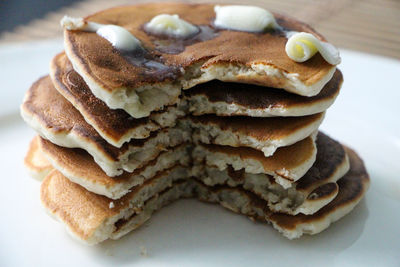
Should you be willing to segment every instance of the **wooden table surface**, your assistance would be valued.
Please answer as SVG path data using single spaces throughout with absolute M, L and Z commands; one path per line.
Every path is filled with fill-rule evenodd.
M 392 57 L 400 59 L 400 0 L 252 0 L 248 1 L 230 0 L 218 0 L 217 3 L 247 4 L 255 5 L 293 17 L 308 23 L 321 33 L 332 43 L 339 47 Z M 112 6 L 135 3 L 154 2 L 147 0 L 87 0 L 48 14 L 44 17 L 36 20 L 27 25 L 21 26 L 14 31 L 0 35 L 0 44 L 38 40 L 63 37 L 59 21 L 66 13 L 70 16 L 84 16 Z M 180 2 L 211 2 L 209 1 L 198 1 L 189 0 Z

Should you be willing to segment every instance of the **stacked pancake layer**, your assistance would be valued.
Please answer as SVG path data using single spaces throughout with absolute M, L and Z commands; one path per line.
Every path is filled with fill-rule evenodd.
M 159 4 L 148 4 L 107 10 L 87 18 L 98 23 L 118 23 L 139 38 L 149 52 L 145 59 L 152 64 L 150 68 L 131 55 L 127 57 L 94 33 L 65 30 L 65 52 L 55 56 L 51 63 L 50 75 L 40 79 L 27 91 L 21 111 L 24 120 L 39 133 L 32 141 L 24 163 L 37 179 L 42 179 L 41 196 L 44 207 L 68 227 L 70 233 L 85 243 L 96 244 L 109 238 L 117 239 L 143 224 L 154 211 L 175 200 L 185 197 L 195 197 L 203 201 L 219 203 L 232 211 L 269 223 L 289 239 L 320 232 L 352 210 L 368 189 L 369 179 L 362 161 L 355 152 L 318 131 L 327 110 L 338 95 L 343 78 L 339 70 L 327 63 L 317 54 L 308 62 L 300 64 L 292 62 L 281 52 L 287 38 L 275 33 L 251 33 L 213 29 L 212 34 L 203 40 L 185 43 L 182 50 L 176 51 L 183 44 L 171 39 L 161 40 L 144 32 L 142 26 L 157 14 L 175 13 L 205 31 L 213 16 L 213 5 Z M 310 32 L 324 40 L 319 34 L 300 22 L 276 15 L 280 24 L 290 30 Z

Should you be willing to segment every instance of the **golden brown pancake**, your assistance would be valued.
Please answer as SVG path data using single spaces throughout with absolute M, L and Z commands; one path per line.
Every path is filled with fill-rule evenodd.
M 122 108 L 136 118 L 147 116 L 149 112 L 175 102 L 181 87 L 190 88 L 197 84 L 216 79 L 225 81 L 255 84 L 267 87 L 281 88 L 294 93 L 307 96 L 316 95 L 330 79 L 336 68 L 327 62 L 318 54 L 302 64 L 295 62 L 286 55 L 285 46 L 287 39 L 284 34 L 274 32 L 254 33 L 226 30 L 217 30 L 212 26 L 215 18 L 214 5 L 207 4 L 153 3 L 147 4 L 118 7 L 102 11 L 87 17 L 86 20 L 105 24 L 112 24 L 122 26 L 140 40 L 143 46 L 154 60 L 163 64 L 163 69 L 147 69 L 142 65 L 133 64 L 110 44 L 107 40 L 92 32 L 65 30 L 64 35 L 66 53 L 76 70 L 84 79 L 94 94 L 112 108 Z M 195 25 L 207 27 L 216 33 L 214 38 L 185 46 L 183 51 L 176 53 L 168 53 L 158 45 L 166 42 L 157 37 L 146 33 L 142 27 L 155 16 L 163 13 L 176 14 L 181 18 Z M 274 14 L 278 23 L 285 29 L 311 33 L 321 40 L 326 40 L 306 24 L 278 14 Z M 145 100 L 132 102 L 145 91 L 157 90 L 163 101 L 149 109 L 141 105 Z M 173 47 L 181 44 L 167 44 Z M 184 69 L 184 76 L 180 73 Z
M 120 219 L 127 218 L 132 214 L 141 212 L 144 202 L 155 195 L 163 191 L 179 180 L 187 179 L 188 175 L 185 168 L 177 166 L 161 172 L 140 186 L 136 187 L 122 198 L 118 200 L 113 200 L 103 196 L 97 195 L 70 181 L 57 171 L 53 170 L 45 179 L 42 184 L 41 191 L 41 199 L 46 208 L 53 213 L 57 213 L 57 217 L 68 225 L 75 225 L 75 229 L 69 228 L 73 233 L 89 243 L 98 242 L 104 240 L 104 236 L 110 235 L 115 228 L 114 224 Z M 103 228 L 98 232 L 99 225 Z
M 24 159 L 24 164 L 27 169 L 32 177 L 40 181 L 42 181 L 47 174 L 54 168 L 43 154 L 39 147 L 40 138 L 39 136 L 35 136 L 31 141 L 26 155 Z
M 97 133 L 95 129 L 86 122 L 77 109 L 60 94 L 54 88 L 50 78 L 46 76 L 35 82 L 25 95 L 24 102 L 21 107 L 21 114 L 26 122 L 37 131 L 43 137 L 60 146 L 85 149 L 103 169 L 108 175 L 113 176 L 119 175 L 125 170 L 131 172 L 135 169 L 143 166 L 148 162 L 156 158 L 158 154 L 166 148 L 178 145 L 190 140 L 190 133 L 179 129 L 171 128 L 156 132 L 151 133 L 150 137 L 143 139 L 133 139 L 119 148 L 112 146 Z
M 320 113 L 314 115 L 299 117 L 274 117 L 270 118 L 254 117 L 222 117 L 213 115 L 191 116 L 184 120 L 193 130 L 192 135 L 194 141 L 209 144 L 214 144 L 235 147 L 249 147 L 263 152 L 265 157 L 271 156 L 280 147 L 288 146 L 300 141 L 311 135 L 313 132 L 317 131 L 324 117 L 324 113 Z
M 282 116 L 303 116 L 317 113 L 325 111 L 335 100 L 339 93 L 343 78 L 340 70 L 336 70 L 334 76 L 324 87 L 318 95 L 311 97 L 306 97 L 293 94 L 277 89 L 270 89 L 266 91 L 264 87 L 245 84 L 220 82 L 215 80 L 210 82 L 198 85 L 184 92 L 185 98 L 188 102 L 189 111 L 195 115 L 210 114 L 215 114 L 219 116 L 229 116 L 238 115 L 259 117 Z
M 299 213 L 306 214 L 313 214 L 328 203 L 334 199 L 338 192 L 338 188 L 336 181 L 342 177 L 349 169 L 349 161 L 344 149 L 340 143 L 330 138 L 326 135 L 320 132 L 316 141 L 317 147 L 317 155 L 316 160 L 313 165 L 304 176 L 303 176 L 289 188 L 285 189 L 274 181 L 273 177 L 263 174 L 252 174 L 246 173 L 244 169 L 239 170 L 235 170 L 230 166 L 226 169 L 222 171 L 215 167 L 206 165 L 194 166 L 193 171 L 193 175 L 209 186 L 214 186 L 220 184 L 226 184 L 230 186 L 240 186 L 247 190 L 251 191 L 259 197 L 267 201 L 269 209 L 274 212 L 280 212 L 295 215 Z
M 127 113 L 120 109 L 111 109 L 102 101 L 94 96 L 81 77 L 73 70 L 72 66 L 63 52 L 55 56 L 51 63 L 51 75 L 54 85 L 58 92 L 64 96 L 81 114 L 88 123 L 105 139 L 112 145 L 119 147 L 124 143 L 132 139 L 141 139 L 149 137 L 151 133 L 165 127 L 174 126 L 177 118 L 184 116 L 184 112 L 175 106 L 171 106 L 162 111 L 151 113 L 149 117 L 138 119 L 134 119 Z
M 105 197 L 89 192 L 82 187 L 70 181 L 57 171 L 51 172 L 42 183 L 41 192 L 41 200 L 46 209 L 68 227 L 70 233 L 85 243 L 94 244 L 109 238 L 118 238 L 139 226 L 150 217 L 153 212 L 164 205 L 178 198 L 193 196 L 205 201 L 218 202 L 223 206 L 239 213 L 258 219 L 269 222 L 285 236 L 291 239 L 299 237 L 303 234 L 315 234 L 324 230 L 332 223 L 349 213 L 363 197 L 369 186 L 369 178 L 362 161 L 353 150 L 346 149 L 350 159 L 351 170 L 338 182 L 339 192 L 335 199 L 316 213 L 312 215 L 304 215 L 300 214 L 295 216 L 271 212 L 266 202 L 252 193 L 243 189 L 222 186 L 214 187 L 208 187 L 191 179 L 180 180 L 178 174 L 169 180 L 174 181 L 170 188 L 163 183 L 156 189 L 151 191 L 156 195 L 142 195 L 147 186 L 151 186 L 155 180 L 150 180 L 121 199 L 114 201 Z M 159 179 L 169 177 L 170 173 L 154 178 Z
M 125 172 L 115 177 L 110 177 L 99 167 L 88 153 L 81 149 L 74 149 L 61 147 L 53 144 L 49 141 L 41 138 L 39 140 L 39 147 L 46 156 L 53 166 L 69 179 L 73 182 L 82 186 L 88 190 L 97 194 L 106 196 L 112 199 L 118 199 L 128 193 L 132 187 L 140 185 L 147 180 L 152 178 L 156 173 L 172 167 L 176 165 L 188 166 L 190 161 L 189 152 L 190 145 L 186 144 L 177 147 L 172 150 L 162 152 L 157 158 L 147 163 L 142 167 L 136 170 L 131 173 Z

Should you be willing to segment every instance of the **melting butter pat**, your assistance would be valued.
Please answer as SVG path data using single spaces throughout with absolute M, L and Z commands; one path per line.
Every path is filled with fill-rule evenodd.
M 262 32 L 268 29 L 280 28 L 275 19 L 273 15 L 268 11 L 264 9 L 254 6 L 239 5 L 221 6 L 216 5 L 214 9 L 216 13 L 216 18 L 214 22 L 215 26 L 225 29 L 230 29 L 239 31 L 256 32 Z
M 180 19 L 178 15 L 161 14 L 156 16 L 148 23 L 145 26 L 146 31 L 156 35 L 165 35 L 178 38 L 185 38 L 193 35 L 199 32 L 199 28 L 191 24 L 184 20 Z
M 288 35 L 288 40 L 285 47 L 286 52 L 289 57 L 293 60 L 297 62 L 304 62 L 311 58 L 318 52 L 319 52 L 324 59 L 331 65 L 335 65 L 340 64 L 341 60 L 338 49 L 329 43 L 323 42 L 318 39 L 313 35 L 309 33 L 301 32 L 290 32 Z
M 68 30 L 78 30 L 90 32 L 94 32 L 108 41 L 118 50 L 131 51 L 142 48 L 141 43 L 136 37 L 123 27 L 115 25 L 108 25 L 102 24 L 86 21 L 82 18 L 74 18 L 66 16 L 61 20 L 61 26 Z

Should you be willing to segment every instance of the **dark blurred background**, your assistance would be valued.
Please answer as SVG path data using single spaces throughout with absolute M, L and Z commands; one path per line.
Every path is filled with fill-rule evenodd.
M 78 2 L 78 0 L 0 0 L 0 33 L 6 31 L 12 31 L 17 27 L 15 26 L 26 24 L 35 19 L 44 17 L 48 12 L 57 10 L 62 7 L 67 6 L 75 2 Z
M 181 0 L 181 2 L 212 2 L 238 4 L 249 4 L 261 6 L 271 11 L 283 13 L 308 23 L 322 33 L 332 43 L 340 47 L 392 57 L 400 59 L 400 0 L 207 0 Z M 117 5 L 159 1 L 163 0 L 46 0 L 0 0 L 0 44 L 42 40 L 62 37 L 59 21 L 65 14 L 78 17 L 87 15 L 100 10 Z

